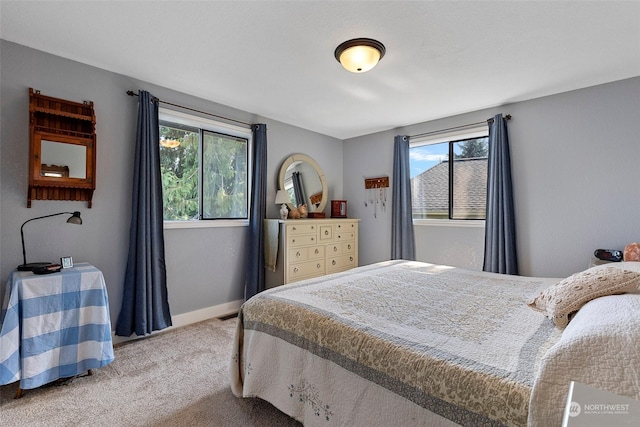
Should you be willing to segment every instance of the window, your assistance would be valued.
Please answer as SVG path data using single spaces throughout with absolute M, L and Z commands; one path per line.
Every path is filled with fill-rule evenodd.
M 486 128 L 457 134 L 442 135 L 438 138 L 424 139 L 410 143 L 410 159 L 412 194 L 412 211 L 414 219 L 484 220 L 486 215 L 486 201 L 488 150 L 488 131 Z
M 249 187 L 250 178 L 248 170 L 251 135 L 250 130 L 236 127 L 198 117 L 167 110 L 161 108 L 160 115 L 159 132 L 160 156 L 163 192 L 164 221 L 184 221 L 226 219 L 244 220 L 248 219 Z

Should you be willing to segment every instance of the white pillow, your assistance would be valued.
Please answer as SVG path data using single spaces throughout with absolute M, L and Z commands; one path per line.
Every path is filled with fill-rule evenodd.
M 640 272 L 640 262 L 630 261 L 622 261 L 618 262 L 613 262 L 607 263 L 592 267 L 591 269 L 596 270 L 600 270 L 609 267 L 631 271 Z

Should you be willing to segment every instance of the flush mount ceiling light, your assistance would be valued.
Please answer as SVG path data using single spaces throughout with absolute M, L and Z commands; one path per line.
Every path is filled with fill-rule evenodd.
M 347 70 L 354 73 L 362 73 L 371 70 L 385 54 L 385 48 L 383 44 L 376 40 L 365 38 L 358 38 L 342 42 L 336 49 L 334 53 L 336 59 Z

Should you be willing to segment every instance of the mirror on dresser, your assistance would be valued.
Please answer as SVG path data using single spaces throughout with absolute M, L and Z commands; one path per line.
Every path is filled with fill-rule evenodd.
M 287 205 L 292 209 L 301 204 L 307 204 L 308 212 L 323 212 L 326 206 L 328 198 L 328 189 L 326 180 L 322 170 L 315 160 L 304 154 L 293 154 L 286 159 L 282 164 L 279 175 L 279 189 L 284 190 L 288 193 L 292 202 Z

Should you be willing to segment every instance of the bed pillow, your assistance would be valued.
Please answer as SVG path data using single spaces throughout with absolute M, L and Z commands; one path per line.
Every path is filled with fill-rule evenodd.
M 632 271 L 640 273 L 640 262 L 626 261 L 621 261 L 619 262 L 610 262 L 592 267 L 591 266 L 591 270 L 599 270 L 607 268 L 615 268 L 619 269 Z
M 586 303 L 596 298 L 608 295 L 620 294 L 637 291 L 640 285 L 640 273 L 607 266 L 603 268 L 592 268 L 573 275 L 549 287 L 543 291 L 529 303 L 530 307 L 543 313 L 554 322 L 557 327 L 562 328 L 566 327 L 569 322 L 569 317 L 579 310 Z

